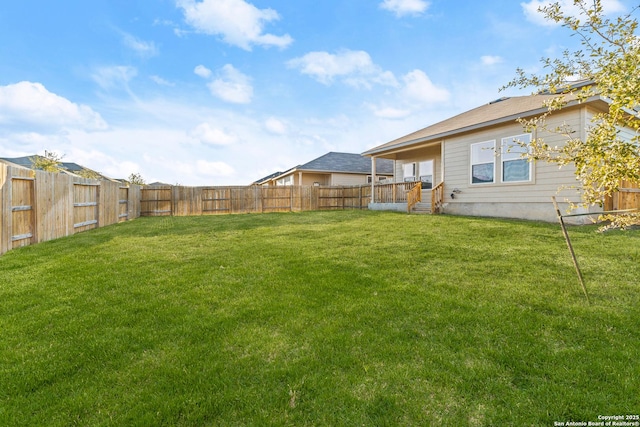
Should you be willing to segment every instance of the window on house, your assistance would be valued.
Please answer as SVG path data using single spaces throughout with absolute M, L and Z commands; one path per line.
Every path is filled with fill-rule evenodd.
M 495 141 L 485 141 L 487 142 L 476 143 L 471 145 L 471 184 L 492 183 L 495 181 Z
M 414 163 L 407 163 L 403 165 L 403 179 L 405 182 L 410 181 L 415 181 L 416 179 L 416 164 Z
M 528 143 L 532 140 L 530 133 L 502 139 L 502 152 L 501 156 L 502 162 L 502 182 L 522 182 L 531 180 L 531 169 L 532 163 L 522 156 L 527 153 L 527 148 L 520 145 L 523 143 Z
M 276 183 L 278 185 L 293 185 L 293 177 L 294 176 L 291 175 L 287 176 L 277 180 Z
M 429 189 L 433 188 L 433 184 L 434 164 L 433 160 L 419 162 L 418 167 L 419 177 L 422 184 L 422 189 Z

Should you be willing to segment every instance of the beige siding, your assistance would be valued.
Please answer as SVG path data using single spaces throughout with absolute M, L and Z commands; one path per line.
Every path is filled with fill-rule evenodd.
M 353 174 L 347 174 L 333 173 L 331 176 L 330 185 L 335 186 L 351 186 L 362 185 L 367 184 L 367 175 Z
M 315 185 L 316 182 L 319 185 L 330 185 L 330 177 L 328 174 L 312 173 L 303 172 L 302 179 L 302 183 L 300 184 L 296 178 L 296 185 L 300 185 L 310 186 Z
M 441 161 L 442 163 L 440 144 L 437 144 L 415 150 L 399 153 L 396 158 L 395 167 L 395 173 L 396 181 L 399 182 L 404 181 L 403 170 L 404 165 L 408 163 L 418 163 L 423 161 L 432 160 L 434 161 L 434 179 L 434 186 L 441 181 L 442 174 Z M 417 174 L 421 173 L 418 169 Z
M 550 202 L 550 197 L 556 195 L 563 198 L 568 197 L 574 201 L 580 201 L 575 190 L 565 190 L 558 194 L 558 189 L 562 186 L 574 186 L 576 182 L 573 167 L 565 167 L 561 169 L 556 165 L 540 162 L 534 164 L 532 170 L 532 181 L 524 183 L 501 183 L 501 163 L 499 155 L 495 160 L 496 182 L 491 184 L 471 184 L 470 179 L 471 159 L 470 161 L 471 144 L 492 140 L 496 140 L 496 149 L 499 149 L 502 138 L 524 134 L 521 124 L 515 123 L 460 136 L 446 140 L 444 144 L 445 172 L 445 201 L 451 204 L 460 203 L 524 203 L 528 202 L 543 203 Z M 567 112 L 556 114 L 548 119 L 548 127 L 554 127 L 565 123 L 577 130 L 583 128 L 585 115 L 580 109 Z M 559 145 L 563 143 L 563 136 L 549 133 L 537 137 L 544 137 L 545 141 L 551 145 Z M 461 191 L 455 194 L 455 199 L 451 199 L 450 195 L 456 189 Z
M 638 135 L 630 129 L 629 128 L 625 128 L 620 130 L 620 137 L 622 140 L 629 141 L 634 137 Z

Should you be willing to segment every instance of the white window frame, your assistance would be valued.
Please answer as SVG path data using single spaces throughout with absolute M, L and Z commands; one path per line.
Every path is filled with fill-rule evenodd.
M 403 180 L 404 182 L 411 181 L 416 181 L 416 164 L 415 162 L 411 162 L 409 163 L 405 163 L 402 165 L 403 175 Z M 412 172 L 411 171 L 411 175 L 408 175 L 407 172 L 408 167 L 410 167 Z
M 495 158 L 496 148 L 496 140 L 481 141 L 483 142 L 474 143 L 470 145 L 470 160 L 469 179 L 470 185 L 490 185 L 496 183 L 496 162 Z M 475 165 L 486 165 L 491 163 L 493 171 L 491 181 L 483 182 L 474 182 L 474 178 L 473 174 Z M 486 156 L 491 155 L 491 162 L 486 161 Z M 474 147 L 480 147 L 480 151 L 474 150 Z
M 432 158 L 428 160 L 420 161 L 418 164 L 418 178 L 423 184 L 423 189 L 427 189 L 433 188 L 434 183 L 435 167 L 435 162 Z M 432 177 L 430 181 L 431 187 L 425 188 L 424 183 L 429 181 L 424 181 L 423 178 L 428 176 Z M 427 165 L 431 164 L 430 165 L 430 173 L 426 173 Z
M 528 133 L 502 138 L 501 143 L 501 183 L 517 183 L 530 182 L 532 181 L 533 173 L 532 162 L 521 156 L 526 152 L 523 151 L 521 146 L 513 141 L 520 141 L 530 143 L 533 136 L 529 133 Z M 523 180 L 505 180 L 505 163 L 513 161 L 523 161 L 527 163 L 528 169 L 528 178 Z M 512 148 L 517 149 L 514 152 Z

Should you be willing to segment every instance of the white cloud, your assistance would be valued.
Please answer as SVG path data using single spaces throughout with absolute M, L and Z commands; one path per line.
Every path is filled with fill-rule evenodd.
M 490 66 L 498 64 L 503 62 L 503 58 L 499 56 L 486 55 L 481 57 L 481 61 L 483 65 Z
M 127 66 L 107 66 L 96 69 L 95 71 L 91 76 L 94 81 L 103 89 L 105 90 L 117 88 L 123 88 L 128 89 L 128 84 L 137 74 L 137 70 L 135 67 Z
M 232 176 L 235 172 L 233 167 L 224 162 L 213 162 L 202 160 L 198 160 L 196 163 L 196 171 L 203 175 L 215 177 L 227 177 Z
M 144 58 L 149 58 L 158 55 L 159 51 L 157 47 L 153 42 L 149 42 L 143 41 L 130 34 L 122 32 L 123 40 L 124 45 L 136 52 L 140 56 Z
M 538 9 L 542 7 L 548 6 L 554 2 L 546 0 L 531 0 L 528 2 L 521 3 L 525 17 L 531 22 L 538 25 L 547 26 L 554 26 L 561 25 L 553 21 L 546 20 L 543 14 Z M 602 0 L 603 13 L 608 14 L 613 14 L 622 12 L 626 10 L 625 6 L 618 0 Z M 560 7 L 563 12 L 571 16 L 580 16 L 580 9 L 575 5 L 573 0 L 559 0 Z
M 425 12 L 430 6 L 430 2 L 422 0 L 385 0 L 380 4 L 380 8 L 390 11 L 394 13 L 399 17 L 406 15 L 419 15 Z
M 378 105 L 369 103 L 364 104 L 375 116 L 384 119 L 398 120 L 408 118 L 418 112 L 422 112 L 426 109 L 433 109 L 433 107 L 442 107 L 449 102 L 451 98 L 451 94 L 447 89 L 435 85 L 427 75 L 422 71 L 417 69 L 405 74 L 402 78 L 403 85 L 394 95 L 387 95 L 384 102 Z M 392 103 L 397 105 L 388 105 Z
M 358 87 L 370 87 L 372 83 L 390 86 L 397 86 L 397 81 L 392 73 L 381 69 L 378 65 L 374 64 L 369 54 L 364 51 L 343 50 L 334 55 L 327 52 L 310 52 L 301 57 L 293 59 L 287 62 L 288 67 L 299 69 L 301 73 L 308 75 L 325 85 L 331 85 L 336 78 L 340 78 L 347 84 Z
M 175 86 L 175 84 L 166 80 L 159 76 L 155 75 L 151 75 L 149 78 L 156 83 L 161 86 L 171 86 L 169 87 Z
M 259 9 L 243 0 L 204 0 L 200 1 L 192 0 L 177 0 L 176 5 L 183 10 L 185 21 L 197 31 L 205 34 L 221 36 L 224 41 L 246 50 L 251 50 L 252 45 L 273 46 L 284 48 L 291 44 L 293 40 L 288 34 L 281 36 L 264 33 L 264 28 L 267 23 L 281 19 L 279 15 L 274 9 Z
M 195 66 L 194 73 L 197 75 L 204 78 L 208 78 L 212 76 L 212 71 L 206 67 L 202 65 Z
M 403 76 L 404 85 L 403 92 L 405 97 L 421 105 L 433 105 L 448 102 L 451 96 L 450 92 L 444 88 L 436 86 L 424 72 L 416 69 Z
M 273 134 L 280 135 L 284 135 L 287 133 L 288 127 L 284 122 L 274 117 L 271 117 L 266 120 L 264 124 L 267 131 Z
M 236 135 L 229 133 L 217 128 L 212 127 L 209 123 L 202 123 L 190 132 L 190 136 L 198 140 L 203 143 L 216 146 L 230 145 L 236 143 L 238 139 Z
M 100 115 L 88 106 L 74 103 L 65 98 L 50 92 L 40 83 L 24 81 L 18 83 L 0 87 L 0 122 L 7 125 L 18 124 L 31 124 L 43 129 L 56 130 L 64 128 L 72 128 L 90 130 L 102 130 L 107 128 L 107 124 Z
M 250 82 L 250 78 L 236 69 L 230 64 L 226 64 L 221 70 L 220 77 L 211 82 L 207 85 L 213 95 L 228 102 L 240 104 L 246 104 L 250 103 L 253 96 L 253 88 Z
M 387 119 L 399 119 L 407 117 L 411 114 L 411 110 L 407 109 L 403 109 L 385 106 L 368 105 L 368 106 L 375 116 L 380 118 Z

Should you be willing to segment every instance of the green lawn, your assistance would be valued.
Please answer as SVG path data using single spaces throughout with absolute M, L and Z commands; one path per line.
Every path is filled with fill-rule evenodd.
M 598 421 L 598 416 L 640 413 L 640 231 L 597 233 L 593 226 L 569 229 L 592 302 L 586 303 L 558 224 L 441 216 L 420 216 L 386 212 L 346 211 L 206 217 L 145 218 L 9 252 L 0 258 L 0 426 L 130 425 L 255 426 L 553 426 L 555 421 Z

